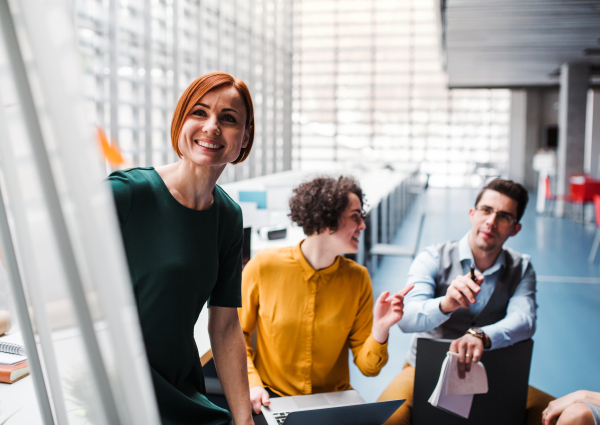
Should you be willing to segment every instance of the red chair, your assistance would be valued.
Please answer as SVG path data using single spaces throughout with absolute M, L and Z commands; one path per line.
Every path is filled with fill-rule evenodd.
M 568 203 L 570 208 L 571 199 L 571 195 L 567 194 L 563 195 L 553 195 L 552 192 L 550 182 L 550 177 L 546 176 L 544 180 L 545 184 L 545 190 L 546 188 L 545 195 L 546 203 L 544 211 L 549 213 L 547 214 L 551 216 L 554 208 L 555 201 L 563 201 Z M 551 206 L 553 208 L 548 208 Z
M 580 211 L 580 216 L 575 219 L 584 223 L 584 205 L 587 203 L 592 203 L 595 195 L 600 194 L 600 180 L 593 179 L 588 175 L 572 175 L 569 179 L 571 202 L 572 206 L 578 206 L 578 210 Z
M 597 228 L 595 237 L 590 254 L 589 259 L 588 258 L 589 263 L 593 263 L 595 259 L 600 243 L 600 194 L 596 194 L 593 198 L 594 205 L 595 209 L 595 216 Z

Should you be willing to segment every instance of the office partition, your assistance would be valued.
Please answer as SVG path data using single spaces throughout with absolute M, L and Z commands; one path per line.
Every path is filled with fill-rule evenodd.
M 156 424 L 160 422 L 111 193 L 104 180 L 105 172 L 93 134 L 94 129 L 87 119 L 79 86 L 79 64 L 71 22 L 63 1 L 30 0 L 23 2 L 0 1 L 0 175 L 2 182 L 2 199 L 6 209 L 5 226 L 0 213 L 0 230 L 5 251 L 14 251 L 14 260 L 9 265 L 13 288 L 23 288 L 21 302 L 18 306 L 20 316 L 30 315 L 31 323 L 21 321 L 44 424 Z M 35 359 L 36 352 L 40 356 L 39 368 Z

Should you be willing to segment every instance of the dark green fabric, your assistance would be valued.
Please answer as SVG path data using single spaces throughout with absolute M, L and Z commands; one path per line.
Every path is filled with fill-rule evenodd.
M 144 339 L 163 425 L 215 425 L 228 424 L 231 414 L 209 402 L 205 396 L 205 386 L 198 352 L 193 335 L 194 326 L 205 303 L 209 300 L 209 306 L 241 307 L 241 278 L 243 231 L 241 209 L 219 186 L 215 186 L 213 203 L 209 209 L 202 211 L 190 209 L 179 203 L 171 194 L 161 178 L 153 168 L 136 168 L 124 171 L 115 171 L 109 177 L 116 204 Z

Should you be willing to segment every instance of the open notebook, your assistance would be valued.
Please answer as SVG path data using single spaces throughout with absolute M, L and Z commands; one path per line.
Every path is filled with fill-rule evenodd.
M 14 354 L 4 351 L 10 351 L 0 349 L 0 365 L 14 365 L 23 362 L 27 360 L 27 356 L 23 355 Z M 10 334 L 0 337 L 0 346 L 5 345 L 8 347 L 14 347 L 15 345 L 22 346 L 23 344 L 22 337 L 20 332 L 15 332 Z

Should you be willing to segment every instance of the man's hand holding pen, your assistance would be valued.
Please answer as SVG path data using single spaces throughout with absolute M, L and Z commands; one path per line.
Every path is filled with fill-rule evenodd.
M 451 283 L 445 295 L 440 302 L 440 310 L 445 314 L 451 313 L 461 307 L 468 308 L 477 301 L 476 298 L 481 289 L 480 286 L 484 279 L 482 274 L 473 268 L 468 274 L 457 276 Z M 475 277 L 474 281 L 472 278 L 473 274 Z
M 475 270 L 474 264 L 472 264 L 469 273 L 463 276 L 459 276 L 451 282 L 445 296 L 440 303 L 440 309 L 443 313 L 447 314 L 456 310 L 461 307 L 468 308 L 477 301 L 477 296 L 481 290 L 480 286 L 484 280 L 483 276 L 479 271 Z M 471 364 L 479 361 L 484 350 L 485 344 L 483 340 L 468 333 L 462 337 L 455 340 L 451 343 L 450 350 L 452 352 L 458 353 L 459 357 L 458 362 L 458 370 L 459 378 L 464 379 L 466 373 L 471 370 Z

